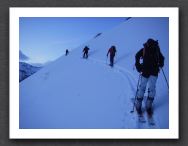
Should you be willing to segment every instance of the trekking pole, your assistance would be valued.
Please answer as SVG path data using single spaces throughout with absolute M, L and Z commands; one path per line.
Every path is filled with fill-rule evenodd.
M 163 68 L 161 68 L 162 72 L 166 82 L 168 88 L 169 90 L 169 85 L 165 74 L 163 70 Z
M 137 89 L 135 95 L 133 106 L 133 109 L 129 112 L 133 113 L 134 111 L 135 103 L 138 91 L 138 88 L 141 77 L 141 73 L 140 72 L 139 77 L 137 85 Z
M 107 63 L 108 55 L 106 59 L 106 65 Z
M 162 71 L 164 77 L 168 88 L 169 90 L 169 85 L 166 77 L 162 67 L 160 67 Z M 157 50 L 158 63 L 159 65 L 159 50 Z M 158 39 L 157 42 L 158 44 Z

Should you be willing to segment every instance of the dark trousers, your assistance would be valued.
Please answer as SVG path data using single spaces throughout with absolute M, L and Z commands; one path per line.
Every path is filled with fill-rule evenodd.
M 84 52 L 83 57 L 84 58 L 88 58 L 88 52 Z
M 110 55 L 110 65 L 113 66 L 114 62 L 114 55 Z

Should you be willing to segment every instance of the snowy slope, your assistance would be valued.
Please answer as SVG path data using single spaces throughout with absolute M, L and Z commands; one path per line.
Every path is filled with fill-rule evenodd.
M 105 129 L 118 128 L 168 128 L 169 124 L 168 115 L 169 117 L 168 104 L 168 89 L 161 73 L 159 76 L 157 86 L 157 93 L 154 104 L 155 112 L 154 118 L 156 123 L 155 127 L 148 126 L 147 123 L 143 124 L 138 123 L 136 117 L 135 113 L 131 114 L 132 105 L 131 98 L 134 98 L 135 94 L 138 77 L 138 73 L 134 68 L 134 58 L 135 54 L 142 46 L 145 41 L 150 37 L 159 40 L 161 50 L 165 58 L 165 64 L 164 71 L 167 77 L 169 68 L 168 61 L 168 18 L 132 18 L 113 29 L 108 31 L 80 46 L 73 51 L 67 56 L 63 56 L 54 62 L 46 66 L 35 74 L 20 83 L 20 128 L 69 128 L 101 128 Z M 115 59 L 115 64 L 114 68 L 110 68 L 107 64 L 106 55 L 108 49 L 111 45 L 115 45 L 117 48 L 117 55 Z M 85 45 L 90 45 L 89 60 L 82 59 L 82 49 Z

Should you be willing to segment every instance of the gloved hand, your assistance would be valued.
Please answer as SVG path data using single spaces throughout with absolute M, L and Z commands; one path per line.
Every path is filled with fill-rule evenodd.
M 136 63 L 135 65 L 138 72 L 141 72 L 143 68 L 143 65 L 139 63 Z

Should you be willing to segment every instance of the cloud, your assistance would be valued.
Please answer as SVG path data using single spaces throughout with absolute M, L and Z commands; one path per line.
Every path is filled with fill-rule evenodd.
M 19 51 L 19 60 L 22 61 L 26 61 L 30 59 L 29 57 L 25 55 L 22 51 Z

